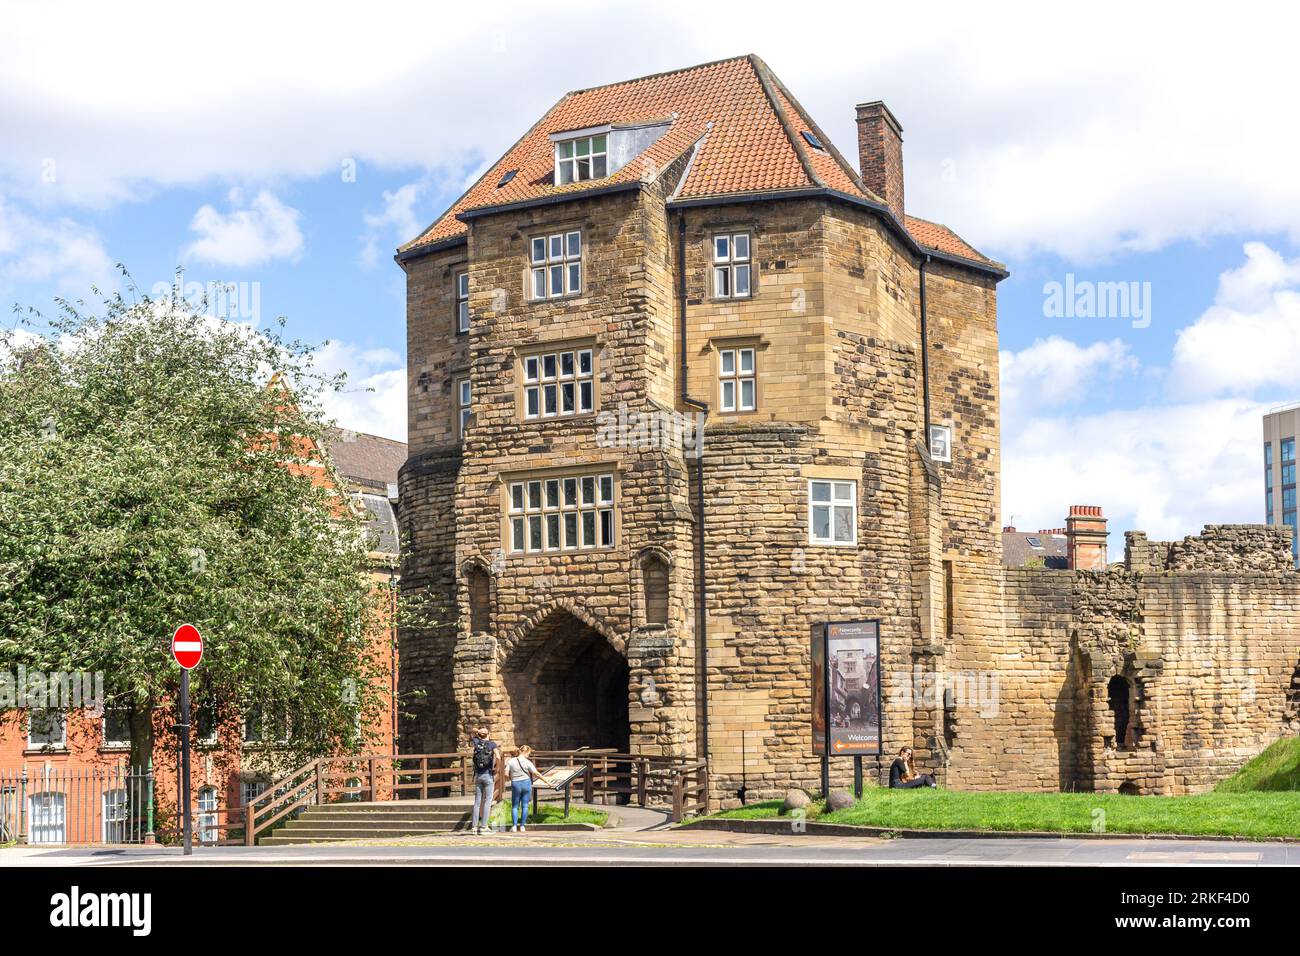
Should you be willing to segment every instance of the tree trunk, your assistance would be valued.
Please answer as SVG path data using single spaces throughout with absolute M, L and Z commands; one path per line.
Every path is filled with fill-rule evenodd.
M 133 782 L 128 788 L 128 812 L 133 832 L 145 835 L 153 830 L 150 813 L 150 793 L 144 773 L 150 766 L 154 745 L 154 733 L 151 707 L 136 704 L 128 712 L 131 742 L 128 772 L 135 775 L 130 778 Z M 153 803 L 157 802 L 157 790 L 153 788 Z
M 152 708 L 136 704 L 130 709 L 128 717 L 131 740 L 129 765 L 132 771 L 144 771 L 149 765 L 154 751 L 154 729 L 152 719 Z

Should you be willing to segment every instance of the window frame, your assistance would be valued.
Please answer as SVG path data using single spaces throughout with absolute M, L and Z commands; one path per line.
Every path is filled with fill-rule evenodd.
M 530 236 L 528 246 L 527 298 L 532 302 L 543 302 L 579 296 L 583 293 L 584 283 L 586 240 L 580 227 Z M 560 290 L 556 291 L 553 280 L 557 269 L 561 280 Z M 576 236 L 577 250 L 572 245 Z
M 543 348 L 533 347 L 517 353 L 518 388 L 517 403 L 519 420 L 529 422 L 578 419 L 595 415 L 600 407 L 598 388 L 598 350 L 594 342 L 559 342 Z M 566 386 L 571 386 L 572 408 L 566 411 Z M 548 411 L 548 399 L 552 399 L 554 411 Z M 567 356 L 569 371 L 565 372 Z
M 757 344 L 745 343 L 741 344 L 729 344 L 717 348 L 718 412 L 724 414 L 749 414 L 757 411 Z M 751 402 L 746 408 L 741 401 L 746 380 L 751 383 Z M 743 357 L 748 354 L 750 362 L 748 372 L 743 369 Z M 731 372 L 726 371 L 726 358 L 729 354 L 731 358 Z M 727 400 L 727 384 L 732 384 L 730 405 Z
M 457 336 L 467 335 L 470 328 L 469 295 L 469 270 L 461 270 L 454 274 L 454 288 L 456 305 L 455 316 L 455 328 Z
M 220 794 L 216 787 L 208 784 L 199 788 L 197 792 L 197 811 L 195 825 L 195 837 L 201 844 L 213 845 L 219 842 L 220 836 L 219 824 L 220 802 Z M 211 807 L 204 807 L 205 796 L 211 796 Z
M 609 130 L 558 140 L 554 143 L 554 184 L 558 186 L 575 184 L 605 179 L 611 174 L 609 155 Z M 588 163 L 588 176 L 579 177 L 580 165 L 584 160 Z M 605 160 L 600 175 L 596 175 L 596 158 Z M 587 145 L 587 152 L 579 153 L 579 144 Z M 596 149 L 597 141 L 601 141 L 601 149 Z M 567 179 L 562 170 L 568 167 Z M 567 146 L 569 155 L 564 155 Z
M 131 744 L 129 719 L 125 713 L 106 707 L 101 719 L 102 748 L 107 749 L 129 749 Z M 126 721 L 126 739 L 112 739 L 109 734 L 109 713 L 120 714 Z
M 754 297 L 753 241 L 751 231 L 747 229 L 734 232 L 729 231 L 712 233 L 709 237 L 708 254 L 712 287 L 712 298 L 716 300 L 748 300 Z M 742 268 L 746 277 L 746 292 L 736 292 L 736 276 Z M 744 237 L 745 254 L 740 256 L 736 254 L 737 239 Z M 722 239 L 726 241 L 726 253 L 719 256 L 719 243 Z M 722 276 L 726 276 L 724 289 L 720 280 Z
M 812 477 L 807 479 L 807 499 L 808 541 L 811 546 L 853 547 L 857 546 L 857 513 L 858 481 L 851 479 L 825 478 Z M 837 511 L 848 507 L 850 514 L 850 540 L 836 540 L 835 535 L 836 530 L 835 517 Z M 816 533 L 816 521 L 815 514 L 818 509 L 827 509 L 829 537 L 819 538 Z M 818 485 L 829 485 L 829 496 L 825 501 L 815 500 L 814 489 Z M 851 490 L 847 501 L 837 496 L 837 487 L 846 486 Z
M 455 434 L 458 439 L 464 439 L 468 419 L 473 415 L 473 400 L 471 376 L 467 373 L 453 377 L 453 397 L 456 409 L 455 420 Z
M 560 472 L 549 472 L 503 477 L 503 550 L 511 557 L 524 559 L 564 554 L 572 555 L 617 549 L 620 535 L 619 512 L 620 475 L 615 467 L 605 466 Z
M 937 462 L 952 463 L 952 439 L 953 429 L 951 424 L 931 423 L 929 427 L 929 433 L 927 437 L 927 448 L 932 459 Z M 936 433 L 942 434 L 947 449 L 943 455 L 936 453 L 935 448 Z
M 65 844 L 67 840 L 67 795 L 65 791 L 44 790 L 28 794 L 28 843 L 32 845 L 52 845 Z M 38 804 L 48 805 L 48 809 L 38 812 Z M 58 839 L 46 838 L 52 833 L 58 833 Z
M 27 715 L 27 750 L 32 751 L 62 751 L 67 749 L 67 714 L 63 711 L 56 708 L 29 708 Z M 59 725 L 59 738 L 57 742 L 36 743 L 33 737 L 33 720 L 37 712 L 51 714 L 57 717 Z
M 102 839 L 105 844 L 127 843 L 130 832 L 130 800 L 128 791 L 125 787 L 103 790 L 101 797 L 101 821 Z

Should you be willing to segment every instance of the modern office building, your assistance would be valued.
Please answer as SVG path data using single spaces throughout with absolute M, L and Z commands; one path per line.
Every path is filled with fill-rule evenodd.
M 1293 556 L 1300 556 L 1300 547 L 1297 540 L 1296 475 L 1296 438 L 1300 425 L 1300 403 L 1274 409 L 1263 417 L 1263 431 L 1265 486 L 1265 522 L 1269 524 L 1284 523 L 1291 529 Z

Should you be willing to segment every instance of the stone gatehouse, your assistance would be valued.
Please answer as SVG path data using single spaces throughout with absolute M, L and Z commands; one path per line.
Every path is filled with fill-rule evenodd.
M 1199 789 L 1287 729 L 1288 691 L 1300 652 L 1300 592 L 1295 575 L 1265 562 L 1156 570 L 1149 547 L 1140 567 L 1092 573 L 1001 567 L 996 289 L 1007 271 L 944 227 L 905 213 L 901 125 L 881 102 L 857 106 L 859 166 L 848 163 L 765 63 L 752 55 L 567 94 L 397 259 L 408 277 L 409 459 L 402 473 L 403 589 L 421 613 L 401 634 L 402 748 L 409 753 L 452 750 L 482 721 L 503 741 L 547 749 L 589 746 L 708 758 L 716 797 L 729 801 L 743 781 L 753 796 L 818 782 L 811 742 L 810 634 L 829 620 L 880 620 L 884 750 L 908 744 L 953 787 L 1184 790 Z M 685 437 L 704 415 L 702 449 Z M 834 779 L 848 779 L 849 761 L 834 760 Z M 1219 547 L 1182 549 L 1214 558 Z

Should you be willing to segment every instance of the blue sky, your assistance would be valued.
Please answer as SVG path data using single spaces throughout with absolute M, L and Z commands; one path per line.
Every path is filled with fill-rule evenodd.
M 349 373 L 358 390 L 336 398 L 330 410 L 349 427 L 404 438 L 404 283 L 391 251 L 422 228 L 565 91 L 746 52 L 762 55 L 847 156 L 854 155 L 853 105 L 883 98 L 904 124 L 908 212 L 948 224 L 1013 273 L 1000 287 L 1004 519 L 1030 529 L 1060 525 L 1069 504 L 1101 504 L 1116 531 L 1140 526 L 1155 537 L 1182 536 L 1209 522 L 1263 520 L 1259 415 L 1272 405 L 1300 399 L 1300 181 L 1293 169 L 1300 133 L 1284 121 L 1296 14 L 1242 3 L 1230 23 L 1182 6 L 1178 20 L 1128 5 L 1093 4 L 1088 22 L 1033 5 L 1007 8 L 1000 17 L 959 4 L 877 12 L 854 27 L 836 4 L 795 22 L 788 4 L 714 5 L 665 2 L 650 19 L 639 8 L 577 3 L 564 15 L 531 6 L 496 5 L 491 15 L 412 4 L 404 10 L 322 3 L 309 18 L 262 4 L 135 4 L 130 14 L 56 1 L 40 5 L 0 2 L 0 28 L 10 38 L 0 84 L 0 302 L 47 307 L 54 294 L 81 294 L 93 282 L 113 286 L 113 263 L 123 261 L 146 290 L 184 266 L 189 282 L 231 281 L 257 290 L 260 319 L 287 315 L 291 333 L 332 343 L 325 359 Z M 1045 285 L 1124 282 L 1149 291 L 1149 323 L 1113 316 L 1052 317 L 1045 308 Z

